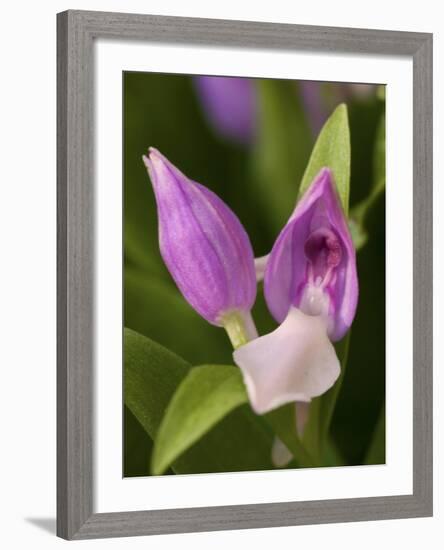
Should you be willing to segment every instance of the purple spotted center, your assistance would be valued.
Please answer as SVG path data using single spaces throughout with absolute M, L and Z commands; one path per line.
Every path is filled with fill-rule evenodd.
M 304 246 L 305 255 L 308 261 L 307 270 L 307 275 L 308 281 L 324 287 L 330 282 L 334 274 L 334 270 L 340 263 L 342 256 L 342 249 L 341 244 L 335 232 L 330 229 L 325 228 L 321 228 L 312 232 L 307 239 Z
M 334 231 L 328 228 L 323 227 L 313 231 L 305 241 L 304 250 L 307 261 L 306 281 L 299 306 L 302 311 L 309 315 L 321 315 L 327 323 L 330 306 L 330 296 L 327 289 L 330 285 L 334 284 L 336 276 L 335 272 L 342 259 L 342 247 L 338 237 Z

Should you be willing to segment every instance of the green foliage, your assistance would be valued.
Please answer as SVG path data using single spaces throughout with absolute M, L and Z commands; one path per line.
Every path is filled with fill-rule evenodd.
M 156 475 L 161 474 L 180 455 L 230 412 L 242 404 L 249 402 L 240 371 L 237 367 L 222 365 L 206 365 L 193 368 L 179 386 L 169 404 L 158 432 L 152 460 L 152 472 Z
M 350 160 L 351 156 L 350 147 L 350 135 L 347 108 L 345 104 L 341 104 L 335 110 L 323 127 L 317 139 L 312 152 L 300 186 L 299 195 L 303 194 L 311 184 L 316 176 L 323 167 L 329 167 L 332 171 L 340 199 L 345 213 L 348 213 L 349 201 L 350 171 Z
M 124 334 L 124 394 L 125 404 L 150 437 L 154 438 L 166 408 L 177 386 L 187 374 L 190 367 L 183 359 L 149 339 L 129 329 L 125 329 Z
M 151 439 L 157 443 L 159 428 L 168 406 L 180 385 L 191 370 L 191 365 L 178 356 L 147 338 L 128 329 L 124 331 L 124 394 L 125 404 Z M 260 417 L 255 416 L 248 405 L 237 409 L 227 416 L 178 459 L 173 461 L 184 450 L 184 446 L 173 458 L 172 471 L 176 473 L 190 473 L 263 470 L 271 468 L 270 452 L 272 440 L 272 435 Z M 235 378 L 227 384 L 228 391 L 236 389 L 239 400 L 240 394 L 239 380 Z M 140 452 L 146 457 L 146 447 L 142 441 Z M 202 399 L 203 393 L 201 388 L 198 395 Z M 226 366 L 220 371 L 226 373 Z M 206 402 L 211 409 L 211 402 Z

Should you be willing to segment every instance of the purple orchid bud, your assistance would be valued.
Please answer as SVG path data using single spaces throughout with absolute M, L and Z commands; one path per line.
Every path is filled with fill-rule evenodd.
M 342 338 L 351 325 L 356 311 L 358 292 L 355 251 L 344 214 L 329 169 L 323 168 L 297 205 L 292 215 L 276 241 L 266 263 L 264 282 L 264 293 L 270 311 L 280 325 L 275 331 L 251 341 L 235 350 L 233 356 L 236 363 L 241 369 L 252 407 L 259 415 L 290 402 L 309 402 L 313 398 L 323 394 L 335 383 L 340 373 L 340 364 L 331 342 Z
M 273 246 L 265 271 L 264 284 L 265 297 L 269 310 L 278 322 L 282 322 L 286 317 L 291 306 L 295 306 L 308 315 L 319 315 L 325 320 L 329 337 L 333 341 L 340 340 L 350 327 L 355 315 L 358 296 L 358 286 L 355 249 L 333 180 L 330 169 L 323 168 L 297 205 L 292 215 Z
M 149 148 L 149 157 L 143 156 L 154 190 L 158 213 L 160 253 L 175 282 L 185 298 L 196 311 L 209 322 L 218 326 L 225 326 L 226 318 L 235 315 L 241 317 L 252 308 L 256 295 L 256 284 L 253 251 L 248 237 L 239 220 L 226 204 L 207 188 L 189 179 L 156 149 Z
M 252 139 L 255 127 L 256 97 L 253 82 L 247 78 L 200 76 L 194 79 L 197 92 L 209 121 L 215 130 L 223 136 L 229 139 L 242 143 L 249 143 Z

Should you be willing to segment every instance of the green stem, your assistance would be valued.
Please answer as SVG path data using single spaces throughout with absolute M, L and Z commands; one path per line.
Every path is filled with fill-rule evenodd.
M 224 315 L 222 318 L 222 323 L 234 348 L 235 349 L 258 337 L 257 331 L 251 312 L 237 310 Z

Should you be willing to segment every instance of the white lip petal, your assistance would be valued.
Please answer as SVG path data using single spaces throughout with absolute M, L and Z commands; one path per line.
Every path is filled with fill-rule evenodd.
M 340 373 L 340 365 L 333 346 L 328 338 L 325 323 L 320 316 L 309 316 L 292 307 L 283 323 L 275 331 L 254 340 L 238 348 L 233 354 L 234 360 L 242 371 L 251 404 L 256 413 L 263 414 L 290 402 L 308 402 L 313 398 L 324 393 L 334 384 Z

